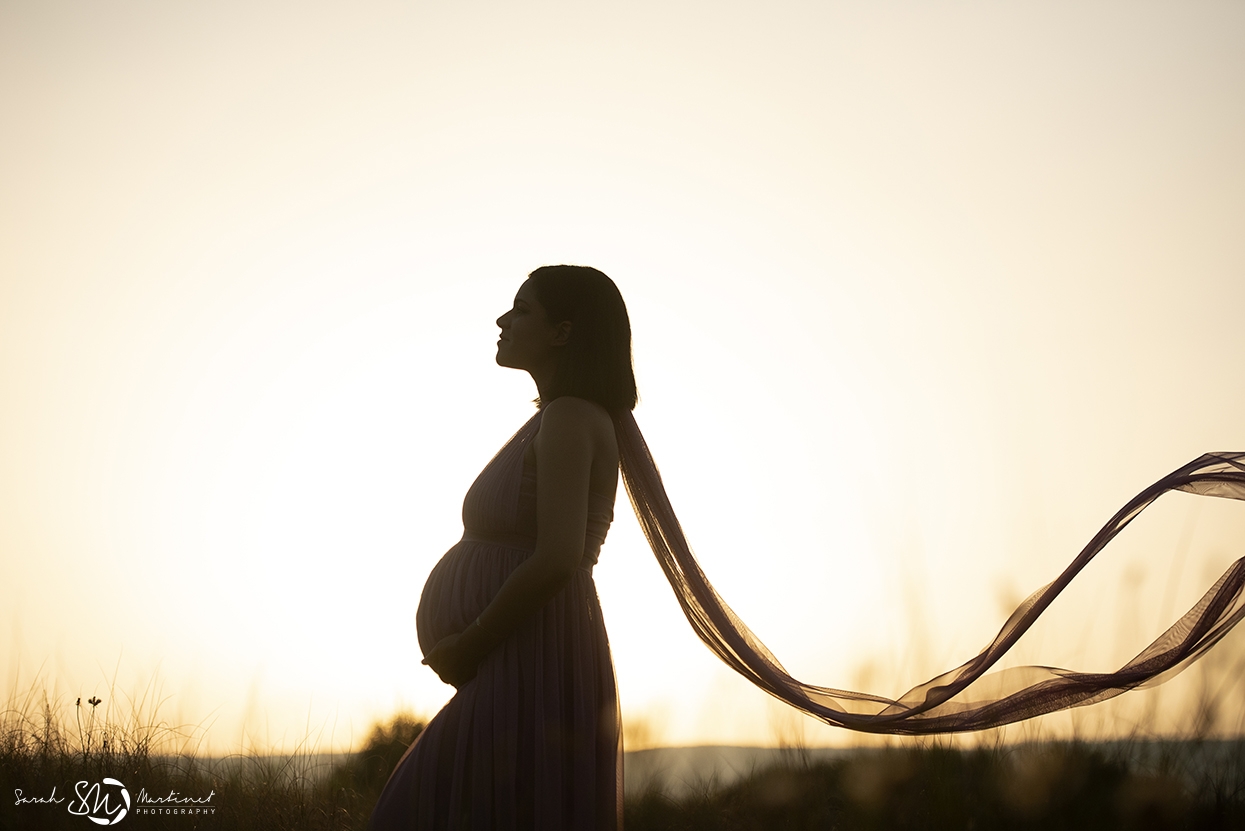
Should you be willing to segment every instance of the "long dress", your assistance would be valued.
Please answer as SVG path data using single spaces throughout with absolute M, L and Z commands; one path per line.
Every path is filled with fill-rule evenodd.
M 613 829 L 621 828 L 622 754 L 620 716 L 613 665 L 592 571 L 613 515 L 612 497 L 591 492 L 583 562 L 568 584 L 482 661 L 475 678 L 460 688 L 411 745 L 390 776 L 371 817 L 371 829 L 470 829 L 479 831 Z M 540 428 L 540 410 L 500 450 L 468 489 L 463 506 L 464 535 L 435 566 L 424 587 L 416 617 L 419 645 L 425 656 L 445 636 L 465 630 L 488 605 L 512 571 L 534 551 L 536 539 L 536 474 L 524 461 L 524 450 Z

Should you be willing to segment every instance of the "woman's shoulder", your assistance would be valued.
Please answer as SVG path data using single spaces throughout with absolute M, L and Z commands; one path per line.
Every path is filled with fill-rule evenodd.
M 542 407 L 541 430 L 548 424 L 555 432 L 587 432 L 595 436 L 608 436 L 612 438 L 614 433 L 613 420 L 609 412 L 598 403 L 574 396 L 560 396 Z

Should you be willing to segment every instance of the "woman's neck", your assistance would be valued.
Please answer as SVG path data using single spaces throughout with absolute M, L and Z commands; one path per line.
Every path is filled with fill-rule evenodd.
M 548 396 L 552 393 L 554 378 L 557 366 L 556 362 L 552 362 L 539 367 L 529 368 L 528 371 L 537 387 L 539 399 L 543 402 L 549 401 Z

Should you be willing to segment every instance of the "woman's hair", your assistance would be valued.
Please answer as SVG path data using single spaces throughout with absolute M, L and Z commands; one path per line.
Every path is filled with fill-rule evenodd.
M 561 354 L 551 389 L 545 400 L 537 401 L 542 406 L 561 396 L 571 395 L 598 403 L 613 415 L 634 409 L 638 399 L 632 363 L 630 322 L 624 301 L 614 282 L 599 270 L 584 266 L 557 265 L 538 268 L 528 278 L 537 300 L 544 308 L 550 322 L 571 321 L 571 332 Z

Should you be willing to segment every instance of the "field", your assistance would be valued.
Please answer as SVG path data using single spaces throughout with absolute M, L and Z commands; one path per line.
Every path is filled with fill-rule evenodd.
M 824 753 L 799 747 L 770 752 L 739 749 L 649 750 L 628 754 L 629 791 L 625 804 L 625 826 L 631 831 L 655 829 L 741 829 L 1245 828 L 1245 740 L 1193 737 L 1183 740 L 1055 741 L 962 748 L 936 741 Z M 33 694 L 11 702 L 0 719 L 0 829 L 82 829 L 94 826 L 83 813 L 108 821 L 129 801 L 124 828 L 362 830 L 391 768 L 424 725 L 412 715 L 402 715 L 374 728 L 357 753 L 333 755 L 310 749 L 282 756 L 242 754 L 224 758 L 197 758 L 184 733 L 149 716 L 115 724 L 96 717 L 99 699 L 56 702 Z M 706 770 L 709 757 L 734 759 L 731 775 L 671 776 L 675 770 Z

